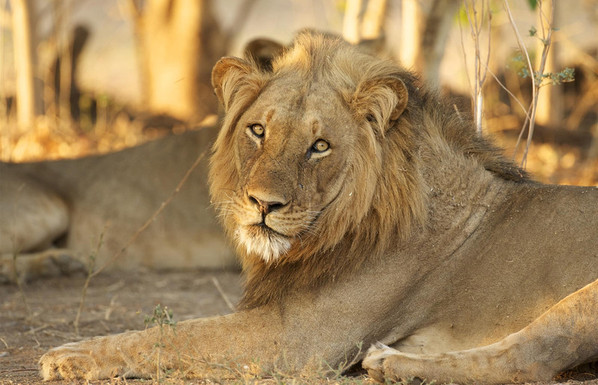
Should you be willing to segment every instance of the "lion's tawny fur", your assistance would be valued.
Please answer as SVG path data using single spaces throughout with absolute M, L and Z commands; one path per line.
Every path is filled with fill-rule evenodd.
M 240 183 L 233 149 L 235 145 L 233 135 L 240 116 L 271 83 L 292 75 L 296 80 L 294 85 L 307 91 L 313 82 L 323 82 L 338 93 L 344 105 L 338 107 L 340 111 L 351 111 L 357 121 L 369 121 L 370 125 L 362 129 L 360 143 L 347 154 L 352 163 L 353 184 L 348 184 L 332 205 L 322 212 L 311 232 L 303 236 L 299 247 L 295 247 L 274 263 L 268 263 L 246 251 L 242 246 L 238 248 L 247 276 L 247 286 L 241 308 L 251 308 L 280 297 L 293 288 L 300 286 L 314 287 L 357 270 L 368 258 L 378 258 L 391 242 L 407 238 L 414 228 L 425 224 L 427 191 L 416 153 L 420 146 L 439 140 L 463 156 L 475 159 L 483 167 L 506 179 L 524 181 L 526 177 L 523 171 L 502 156 L 499 150 L 477 134 L 468 119 L 441 100 L 436 93 L 427 89 L 413 74 L 399 68 L 392 61 L 376 59 L 338 39 L 316 34 L 306 33 L 298 36 L 293 45 L 273 60 L 272 72 L 266 72 L 249 62 L 235 62 L 235 69 L 229 71 L 224 79 L 214 79 L 215 84 L 222 84 L 216 91 L 225 106 L 227 112 L 220 135 L 215 145 L 210 176 L 212 199 L 222 209 Z M 233 217 L 228 214 L 230 207 L 222 210 L 223 223 L 233 239 L 236 224 Z M 401 101 L 387 79 L 401 80 L 407 91 Z M 404 103 L 399 117 L 393 116 L 395 105 Z M 393 183 L 377 183 L 378 180 L 387 180 Z M 350 260 L 344 255 L 354 255 Z
M 393 63 L 369 55 L 333 37 L 304 33 L 272 63 L 260 59 L 259 65 L 237 58 L 222 58 L 213 69 L 213 86 L 225 110 L 223 125 L 213 149 L 210 174 L 212 200 L 241 257 L 248 280 L 240 309 L 232 315 L 181 321 L 172 332 L 156 328 L 73 343 L 49 351 L 40 360 L 44 378 L 104 378 L 117 374 L 147 377 L 156 372 L 156 362 L 151 358 L 160 335 L 160 366 L 190 376 L 210 377 L 221 368 L 255 368 L 261 373 L 310 374 L 361 360 L 373 378 L 399 380 L 405 376 L 442 382 L 499 383 L 548 379 L 562 370 L 598 356 L 596 314 L 598 310 L 598 268 L 596 262 L 598 215 L 598 188 L 548 186 L 528 181 L 522 172 L 475 132 L 468 118 Z

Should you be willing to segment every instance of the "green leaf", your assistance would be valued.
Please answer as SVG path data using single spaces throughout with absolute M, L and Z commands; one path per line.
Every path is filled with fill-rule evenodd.
M 533 26 L 529 29 L 529 33 L 531 37 L 536 36 L 537 32 L 537 28 L 536 30 L 535 26 Z
M 537 0 L 528 0 L 528 4 L 531 10 L 535 10 L 537 7 Z

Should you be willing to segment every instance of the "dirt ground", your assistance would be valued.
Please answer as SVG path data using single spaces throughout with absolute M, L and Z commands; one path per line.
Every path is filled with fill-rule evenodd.
M 131 273 L 115 272 L 99 275 L 91 281 L 79 323 L 79 335 L 75 334 L 74 322 L 80 302 L 85 279 L 83 275 L 48 279 L 29 283 L 20 290 L 17 286 L 0 286 L 0 385 L 41 384 L 37 366 L 38 359 L 47 349 L 66 343 L 94 336 L 143 329 L 145 316 L 151 314 L 156 305 L 166 306 L 172 310 L 175 322 L 193 318 L 230 313 L 232 304 L 237 302 L 241 294 L 241 278 L 236 272 L 206 271 L 165 272 L 140 271 Z M 595 366 L 582 369 L 573 375 L 564 376 L 561 380 L 586 385 L 598 385 L 598 370 Z M 315 381 L 318 383 L 355 384 L 373 384 L 364 375 Z M 144 384 L 156 382 L 149 380 L 131 380 L 115 379 L 111 381 L 95 381 L 90 384 Z M 167 379 L 162 383 L 183 384 L 199 384 L 204 382 L 178 379 Z M 303 379 L 293 379 L 282 383 L 309 383 L 314 382 Z M 281 380 L 265 379 L 258 383 L 281 383 Z M 74 382 L 53 382 L 50 384 L 71 384 Z M 241 383 L 246 382 L 240 379 L 232 382 Z
M 166 306 L 172 310 L 175 321 L 208 316 L 228 314 L 232 311 L 229 305 L 237 302 L 241 293 L 240 276 L 233 272 L 205 272 L 197 271 L 175 272 L 143 272 L 103 274 L 93 278 L 88 289 L 85 304 L 79 322 L 79 337 L 75 332 L 73 324 L 79 307 L 85 276 L 62 277 L 37 281 L 24 286 L 22 293 L 17 286 L 0 285 L 0 384 L 31 384 L 42 383 L 38 373 L 37 362 L 40 356 L 50 348 L 89 337 L 145 328 L 145 315 L 151 315 L 156 305 Z

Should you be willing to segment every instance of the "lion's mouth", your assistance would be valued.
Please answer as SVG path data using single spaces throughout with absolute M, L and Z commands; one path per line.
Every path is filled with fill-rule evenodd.
M 248 254 L 258 254 L 264 261 L 269 262 L 276 260 L 283 255 L 290 249 L 292 242 L 292 238 L 277 231 L 262 222 L 257 224 L 242 226 L 237 230 L 237 240 L 240 245 L 244 246 Z
M 290 238 L 290 237 L 274 229 L 266 224 L 264 220 L 260 223 L 255 224 L 249 226 L 255 229 L 253 230 L 255 231 L 259 234 L 267 235 L 268 236 L 272 235 L 273 236 L 278 236 L 286 238 Z

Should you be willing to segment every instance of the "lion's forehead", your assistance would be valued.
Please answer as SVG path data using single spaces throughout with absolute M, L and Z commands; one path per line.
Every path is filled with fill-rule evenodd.
M 274 83 L 261 94 L 252 107 L 254 119 L 263 121 L 268 126 L 287 135 L 318 136 L 335 135 L 337 130 L 356 125 L 338 91 L 324 83 L 297 84 L 293 87 L 288 82 Z

